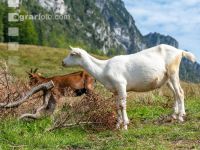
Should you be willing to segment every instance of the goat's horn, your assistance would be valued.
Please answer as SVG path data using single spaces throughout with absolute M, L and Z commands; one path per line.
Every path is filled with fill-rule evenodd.
M 38 69 L 39 68 L 36 68 L 33 73 L 36 73 Z
M 33 70 L 32 67 L 30 73 L 33 73 Z

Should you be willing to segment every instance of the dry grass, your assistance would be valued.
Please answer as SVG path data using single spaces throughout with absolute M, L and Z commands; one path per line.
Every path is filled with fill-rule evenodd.
M 9 73 L 8 67 L 6 63 L 7 62 L 1 62 L 0 65 L 0 102 L 2 102 L 9 103 L 17 100 L 24 95 L 24 94 L 28 89 L 28 88 L 27 84 L 17 79 Z M 11 109 L 0 109 L 0 119 L 2 119 L 6 117 L 16 116 L 18 114 L 23 110 L 22 108 L 20 109 L 18 110 L 10 108 Z M 20 112 L 18 111 L 20 110 Z
M 66 105 L 66 102 L 64 106 L 62 109 L 56 117 L 55 121 L 51 129 L 52 130 L 59 128 L 75 126 L 84 124 L 85 125 L 89 125 L 90 129 L 98 130 L 113 129 L 115 128 L 116 121 L 115 104 L 114 100 L 112 98 L 108 99 L 106 99 L 102 97 L 98 94 L 93 92 L 89 92 L 89 93 L 81 97 L 77 98 L 70 97 L 70 99 Z

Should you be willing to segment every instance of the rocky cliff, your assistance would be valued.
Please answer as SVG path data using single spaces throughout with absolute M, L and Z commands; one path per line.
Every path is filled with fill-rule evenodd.
M 165 36 L 159 33 L 150 33 L 144 36 L 144 41 L 146 45 L 146 47 L 152 47 L 156 45 L 162 44 L 166 44 L 171 45 L 177 48 L 178 48 L 178 44 L 179 45 L 177 40 L 170 36 L 169 35 Z
M 154 46 L 163 43 L 178 47 L 178 42 L 173 38 L 169 36 L 165 36 L 158 33 L 151 33 L 147 35 L 143 36 L 137 27 L 133 18 L 126 9 L 122 0 L 35 0 L 37 4 L 30 0 L 24 0 L 22 4 L 27 7 L 28 11 L 31 13 L 37 13 L 31 8 L 41 7 L 45 9 L 50 13 L 56 14 L 67 15 L 69 19 L 67 20 L 54 21 L 55 26 L 63 26 L 62 33 L 68 35 L 67 39 L 68 38 L 77 41 L 79 40 L 82 44 L 87 44 L 90 48 L 102 50 L 104 53 L 108 53 L 112 50 L 114 54 L 125 53 L 134 53 L 146 48 Z M 52 21 L 48 21 L 46 24 L 47 30 L 49 25 Z M 49 34 L 55 30 L 60 29 L 53 29 L 47 33 Z M 57 30 L 54 34 L 58 34 Z M 33 5 L 30 7 L 31 3 Z

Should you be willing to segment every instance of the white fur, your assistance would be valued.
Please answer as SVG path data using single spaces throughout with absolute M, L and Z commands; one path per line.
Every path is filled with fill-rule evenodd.
M 178 67 L 176 67 L 171 71 L 169 67 L 172 66 L 178 56 L 180 56 L 180 61 L 183 55 L 184 56 L 192 61 L 195 61 L 195 58 L 193 54 L 175 48 L 171 46 L 162 44 L 139 52 L 134 54 L 128 55 L 124 55 L 116 56 L 110 59 L 106 60 L 100 60 L 93 57 L 86 52 L 86 51 L 79 48 L 71 48 L 72 50 L 70 54 L 63 61 L 64 66 L 69 66 L 78 65 L 82 67 L 86 70 L 100 82 L 109 90 L 117 95 L 117 99 L 118 119 L 117 127 L 119 128 L 122 121 L 124 125 L 124 129 L 127 129 L 127 125 L 129 122 L 126 111 L 126 103 L 127 91 L 132 91 L 141 92 L 150 91 L 160 87 L 166 83 L 168 84 L 169 88 L 173 91 L 175 99 L 174 113 L 172 117 L 176 118 L 177 113 L 179 121 L 183 121 L 183 115 L 185 115 L 184 100 L 184 94 L 179 82 L 179 66 L 180 62 L 178 62 Z

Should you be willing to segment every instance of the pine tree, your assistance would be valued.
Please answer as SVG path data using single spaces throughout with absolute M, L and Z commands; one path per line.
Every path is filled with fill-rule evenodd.
M 0 7 L 0 12 L 3 12 L 1 13 L 0 14 L 0 42 L 3 42 L 4 38 L 3 37 L 3 28 L 4 30 L 3 21 L 3 17 L 4 7 L 3 3 L 0 3 L 1 4 Z
M 19 23 L 19 43 L 22 44 L 38 44 L 38 35 L 35 29 L 35 27 L 33 21 L 34 20 L 25 19 L 24 21 L 20 22 Z M 20 14 L 21 15 L 27 15 L 27 12 L 24 10 L 22 10 Z

